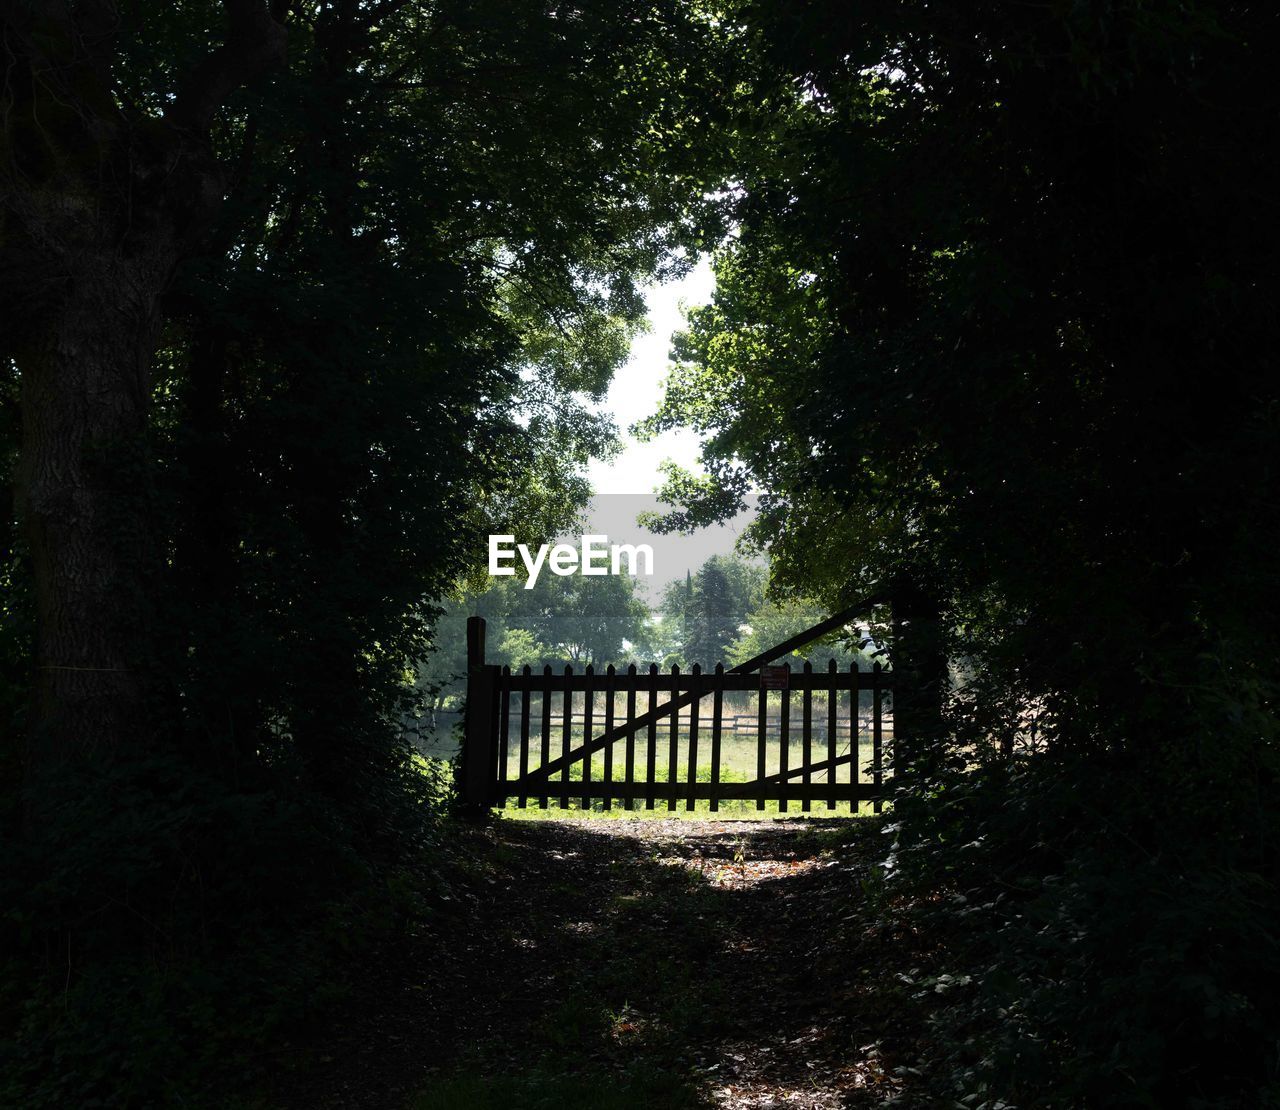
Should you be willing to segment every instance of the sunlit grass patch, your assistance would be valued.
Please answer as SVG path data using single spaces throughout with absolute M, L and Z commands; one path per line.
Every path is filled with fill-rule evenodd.
M 739 819 L 762 820 L 800 816 L 872 816 L 874 804 L 863 800 L 854 809 L 846 799 L 829 808 L 824 800 L 813 801 L 809 810 L 792 798 L 784 810 L 779 800 L 767 800 L 762 809 L 754 799 L 722 798 L 714 811 L 708 799 L 697 799 L 692 811 L 682 796 L 671 809 L 666 785 L 673 782 L 678 786 L 688 781 L 689 733 L 683 730 L 677 736 L 677 762 L 671 764 L 669 730 L 656 736 L 652 764 L 652 792 L 646 783 L 637 780 L 633 805 L 629 810 L 621 797 L 608 804 L 598 797 L 584 807 L 581 800 L 582 760 L 569 767 L 566 805 L 561 806 L 561 779 L 557 776 L 550 781 L 547 807 L 531 797 L 523 808 L 516 793 L 509 795 L 505 806 L 494 807 L 503 815 L 520 820 L 575 819 L 625 820 L 630 819 L 699 820 Z M 757 777 L 759 753 L 756 738 L 725 736 L 721 743 L 720 783 L 745 783 Z M 442 754 L 413 754 L 414 766 L 425 775 L 442 778 L 452 774 L 451 758 L 447 758 Z M 695 778 L 698 783 L 711 783 L 710 739 L 701 736 Z M 647 736 L 640 735 L 635 742 L 634 764 L 636 779 L 646 778 L 650 767 Z M 862 781 L 871 782 L 872 747 L 868 736 L 859 741 L 859 773 Z M 626 756 L 625 742 L 615 744 L 609 781 L 619 784 L 625 775 Z M 765 773 L 775 774 L 781 766 L 779 741 L 772 739 L 766 749 Z M 596 783 L 606 781 L 606 760 L 602 751 L 591 757 L 591 780 Z M 518 749 L 514 741 L 508 746 L 507 773 L 509 783 L 520 776 Z M 803 763 L 803 741 L 793 736 L 788 747 L 788 765 L 795 768 Z M 560 755 L 562 739 L 558 730 L 548 746 L 549 759 Z M 541 760 L 537 743 L 531 741 L 530 769 L 536 769 Z M 580 726 L 571 732 L 570 746 L 579 746 L 586 738 Z M 819 760 L 825 757 L 825 743 L 814 742 L 811 759 Z M 818 789 L 825 780 L 825 770 L 811 776 Z M 841 770 L 840 782 L 847 782 L 848 767 Z M 654 799 L 652 807 L 647 803 L 650 791 Z
M 824 805 L 817 804 L 807 813 L 801 810 L 797 802 L 792 801 L 787 811 L 782 811 L 777 800 L 766 801 L 764 809 L 758 809 L 754 801 L 739 799 L 721 800 L 719 810 L 711 811 L 708 800 L 697 800 L 694 810 L 688 810 L 683 799 L 675 810 L 668 809 L 665 799 L 660 799 L 653 809 L 645 809 L 642 800 L 633 810 L 627 810 L 616 799 L 612 808 L 606 810 L 601 800 L 594 800 L 590 806 L 582 807 L 580 798 L 574 796 L 567 807 L 561 808 L 558 798 L 552 798 L 547 808 L 542 810 L 534 800 L 524 810 L 513 803 L 494 811 L 509 819 L 525 821 L 560 820 L 602 820 L 606 821 L 649 820 L 705 821 L 710 820 L 783 820 L 802 818 L 856 817 L 863 818 L 875 816 L 872 802 L 860 802 L 856 813 L 850 811 L 848 802 L 841 802 L 835 810 L 827 810 Z M 889 812 L 892 806 L 886 802 L 884 811 Z

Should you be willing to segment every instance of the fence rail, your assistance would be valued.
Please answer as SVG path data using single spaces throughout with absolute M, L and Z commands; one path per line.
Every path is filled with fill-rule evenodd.
M 757 716 L 753 713 L 726 713 L 721 716 L 722 732 L 738 735 L 755 733 L 757 729 Z M 462 722 L 464 715 L 461 710 L 437 710 L 434 715 L 436 720 L 433 732 L 438 735 L 447 734 L 454 725 Z M 765 719 L 769 736 L 778 736 L 781 725 L 781 715 L 772 713 Z M 857 724 L 861 735 L 870 735 L 872 716 L 869 711 L 858 715 Z M 814 719 L 812 725 L 813 736 L 825 736 L 830 729 L 825 714 L 822 719 Z M 836 718 L 836 730 L 841 735 L 849 735 L 851 718 L 845 713 Z M 585 726 L 588 717 L 580 710 L 570 717 L 571 729 L 578 730 Z M 554 709 L 554 697 L 552 701 L 553 711 L 550 719 L 552 730 L 562 728 L 563 715 Z M 884 717 L 884 730 L 886 737 L 892 733 L 892 712 L 886 711 Z M 686 710 L 679 714 L 680 725 L 687 726 L 692 718 Z M 705 725 L 708 718 L 699 718 Z
M 483 662 L 484 622 L 474 617 L 468 625 L 470 666 L 464 752 L 464 794 L 476 804 L 528 807 L 613 806 L 693 810 L 703 800 L 716 812 L 722 801 L 753 801 L 759 811 L 773 800 L 784 813 L 793 802 L 807 812 L 817 805 L 832 810 L 846 803 L 855 812 L 863 801 L 880 807 L 885 776 L 884 741 L 890 737 L 893 676 L 878 664 L 864 671 L 854 664 L 842 671 L 833 659 L 826 669 L 779 667 L 760 673 L 690 670 L 627 669 L 518 671 Z M 725 694 L 754 694 L 756 714 L 725 713 Z

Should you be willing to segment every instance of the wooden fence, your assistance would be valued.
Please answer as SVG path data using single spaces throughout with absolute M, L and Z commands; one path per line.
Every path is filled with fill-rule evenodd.
M 484 662 L 484 620 L 472 617 L 468 625 L 468 709 L 462 760 L 464 797 L 477 805 L 593 805 L 693 810 L 704 799 L 713 812 L 730 798 L 754 802 L 758 811 L 774 800 L 782 812 L 795 802 L 804 811 L 873 802 L 878 811 L 885 781 L 884 744 L 892 724 L 886 703 L 891 697 L 893 674 L 877 665 L 861 671 L 855 664 L 842 671 L 832 659 L 826 669 L 767 667 L 754 674 L 744 668 L 660 672 L 659 668 L 593 671 L 512 671 Z M 731 745 L 741 761 L 740 731 L 726 728 L 725 693 L 755 695 L 753 767 L 746 772 L 727 758 Z

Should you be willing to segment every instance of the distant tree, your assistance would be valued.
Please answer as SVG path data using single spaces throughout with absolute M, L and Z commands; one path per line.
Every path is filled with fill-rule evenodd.
M 506 631 L 498 645 L 492 661 L 510 666 L 512 672 L 519 672 L 527 665 L 533 668 L 540 667 L 551 659 L 552 652 L 548 647 L 538 641 L 531 631 L 523 628 L 511 628 Z
M 727 575 L 717 562 L 709 560 L 699 571 L 692 601 L 684 652 L 688 664 L 700 663 L 705 670 L 710 669 L 726 658 L 728 650 L 738 633 L 741 617 L 736 611 Z
M 576 665 L 617 663 L 628 656 L 627 646 L 644 641 L 649 613 L 647 605 L 637 596 L 633 579 L 624 575 L 582 576 L 577 574 L 563 577 L 544 573 L 533 589 L 506 587 L 510 603 L 506 616 L 509 628 L 526 628 L 536 640 L 558 653 L 558 658 Z
M 572 663 L 576 665 L 616 663 L 648 648 L 651 633 L 650 612 L 630 576 L 558 576 L 545 571 L 530 590 L 520 576 L 481 580 L 481 589 L 467 589 L 447 605 L 432 629 L 439 648 L 420 667 L 421 681 L 460 669 L 465 647 L 466 617 L 477 614 L 486 620 L 486 655 L 489 661 L 513 666 Z
M 768 582 L 768 561 L 762 557 L 749 559 L 736 554 L 718 554 L 710 557 L 704 567 L 714 566 L 723 573 L 728 599 L 728 612 L 740 623 L 763 602 Z
M 668 654 L 682 657 L 691 633 L 694 609 L 694 587 L 692 570 L 687 570 L 684 581 L 671 581 L 664 587 L 660 603 L 660 611 L 664 630 L 667 636 Z
M 738 664 L 824 620 L 830 614 L 826 608 L 814 602 L 785 599 L 781 600 L 765 600 L 747 616 L 743 630 L 730 647 L 728 655 L 729 661 Z M 843 669 L 853 661 L 868 669 L 875 661 L 852 629 L 850 635 L 844 638 L 830 636 L 778 659 L 778 663 L 789 663 L 795 668 L 802 666 L 807 659 L 816 668 L 826 668 L 830 659 L 835 659 Z
M 685 581 L 668 583 L 660 603 L 662 626 L 670 654 L 691 665 L 695 661 L 709 668 L 722 658 L 746 617 L 762 600 L 767 574 L 766 565 L 733 555 L 713 555 L 695 572 L 687 571 Z

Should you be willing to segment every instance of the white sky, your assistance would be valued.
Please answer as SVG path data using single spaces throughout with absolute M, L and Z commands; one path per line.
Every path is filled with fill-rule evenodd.
M 668 368 L 672 333 L 685 329 L 682 307 L 709 303 L 714 287 L 714 278 L 709 261 L 705 256 L 684 280 L 650 288 L 646 298 L 651 329 L 634 340 L 629 361 L 616 373 L 604 405 L 623 433 L 624 450 L 610 463 L 593 460 L 587 473 L 596 494 L 652 494 L 662 482 L 657 465 L 668 457 L 697 473 L 703 472 L 698 464 L 699 440 L 689 429 L 670 430 L 648 443 L 640 443 L 626 432 L 632 424 L 657 412 Z
M 668 458 L 697 473 L 704 473 L 699 463 L 700 440 L 687 428 L 670 431 L 645 444 L 628 435 L 628 427 L 658 411 L 668 370 L 672 334 L 685 328 L 683 307 L 709 303 L 715 287 L 709 259 L 703 258 L 684 280 L 652 287 L 646 297 L 650 329 L 635 339 L 628 362 L 616 374 L 604 405 L 622 432 L 623 450 L 613 462 L 592 461 L 587 472 L 595 494 L 586 514 L 586 525 L 595 533 L 607 535 L 612 542 L 649 543 L 654 551 L 654 576 L 640 579 L 639 586 L 653 605 L 657 603 L 662 587 L 670 581 L 683 579 L 687 571 L 696 571 L 710 555 L 731 553 L 739 534 L 754 515 L 754 505 L 727 523 L 700 529 L 691 535 L 656 535 L 636 526 L 636 517 L 640 512 L 666 509 L 652 495 L 663 482 L 657 466 Z

